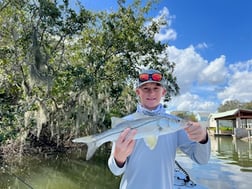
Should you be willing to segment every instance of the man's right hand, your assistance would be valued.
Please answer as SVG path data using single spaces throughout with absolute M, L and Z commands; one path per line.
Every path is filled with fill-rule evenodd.
M 128 156 L 132 153 L 135 143 L 134 136 L 136 135 L 137 131 L 138 130 L 134 129 L 126 128 L 120 135 L 117 140 L 115 144 L 114 157 L 114 158 L 116 162 L 119 167 L 123 167 L 124 164 Z

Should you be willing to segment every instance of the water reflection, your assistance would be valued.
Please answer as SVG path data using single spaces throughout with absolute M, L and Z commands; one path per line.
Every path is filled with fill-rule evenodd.
M 90 161 L 84 161 L 84 158 L 73 158 L 70 156 L 65 157 L 61 157 L 57 156 L 56 158 L 43 159 L 39 159 L 27 158 L 21 162 L 23 164 L 16 169 L 13 169 L 0 175 L 0 188 L 13 188 L 25 189 L 29 188 L 40 189 L 87 189 L 91 188 L 98 189 L 117 188 L 119 179 L 114 177 L 109 171 L 107 167 L 107 160 L 97 157 Z M 14 175 L 18 175 L 18 178 Z M 9 181 L 7 183 L 7 177 Z M 3 179 L 2 175 L 5 177 Z M 25 181 L 25 183 L 21 181 Z M 23 180 L 18 179 L 20 178 Z
M 84 161 L 85 155 L 84 153 L 72 154 L 56 156 L 48 159 L 40 158 L 28 157 L 19 164 L 15 164 L 7 166 L 2 166 L 0 173 L 0 189 L 32 189 L 89 189 L 117 189 L 121 178 L 112 175 L 108 169 L 107 164 L 107 154 L 105 158 L 97 155 L 89 161 Z M 178 152 L 177 159 L 182 166 L 187 170 L 194 181 L 209 188 L 220 189 L 226 188 L 243 189 L 250 187 L 252 184 L 252 155 L 251 142 L 246 142 L 239 140 L 235 140 L 231 137 L 212 137 L 212 155 L 208 165 L 197 165 L 180 152 Z
M 214 154 L 215 152 L 219 159 L 227 160 L 230 163 L 238 165 L 241 167 L 241 171 L 252 171 L 252 155 L 251 140 L 245 141 L 240 140 L 232 137 L 216 137 L 212 139 L 212 150 Z
M 189 172 L 194 180 L 210 189 L 214 188 L 215 189 L 247 189 L 251 187 L 252 183 L 252 159 L 251 155 L 252 153 L 251 146 L 251 142 L 248 141 L 246 142 L 240 140 L 236 140 L 231 137 L 211 137 L 212 147 L 212 153 L 211 158 L 208 164 L 204 165 L 198 165 L 193 162 L 183 155 L 184 154 L 179 153 L 178 159 L 181 163 Z

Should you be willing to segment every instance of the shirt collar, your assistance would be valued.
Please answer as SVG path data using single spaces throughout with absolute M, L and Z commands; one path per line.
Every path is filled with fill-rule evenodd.
M 150 110 L 145 108 L 140 104 L 138 104 L 137 107 L 137 112 L 144 113 L 142 114 L 153 116 L 164 114 L 165 114 L 165 110 L 162 104 L 160 104 L 155 108 L 157 109 Z

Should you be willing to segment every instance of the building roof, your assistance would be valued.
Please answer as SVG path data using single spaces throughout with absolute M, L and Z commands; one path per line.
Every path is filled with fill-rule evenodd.
M 242 109 L 234 109 L 229 111 L 223 112 L 210 114 L 209 118 L 210 117 L 211 117 L 215 119 L 216 120 L 232 120 L 238 118 L 236 117 L 240 117 L 242 119 L 252 119 L 252 110 Z

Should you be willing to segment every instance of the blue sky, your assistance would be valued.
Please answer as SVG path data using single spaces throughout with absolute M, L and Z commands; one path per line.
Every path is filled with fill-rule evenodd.
M 161 40 L 169 44 L 168 51 L 170 61 L 176 62 L 175 74 L 178 80 L 178 83 L 181 89 L 179 96 L 173 97 L 173 99 L 168 105 L 170 110 L 201 111 L 215 112 L 220 104 L 228 100 L 238 100 L 242 102 L 252 101 L 252 10 L 252 0 L 160 0 L 149 14 L 155 19 L 164 14 L 169 23 L 168 27 L 162 29 L 158 35 L 156 35 L 156 40 Z M 117 7 L 116 0 L 80 0 L 87 9 L 95 11 L 104 10 L 116 10 Z

